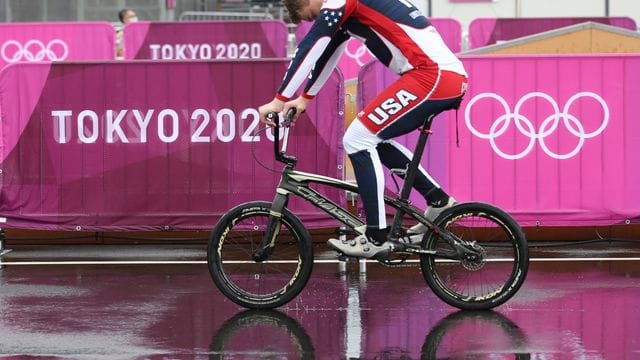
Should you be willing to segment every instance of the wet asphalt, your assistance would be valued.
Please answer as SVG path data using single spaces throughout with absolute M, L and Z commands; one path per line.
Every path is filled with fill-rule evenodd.
M 596 244 L 531 249 L 532 257 L 528 277 L 517 295 L 494 311 L 476 312 L 458 311 L 438 299 L 427 286 L 416 263 L 394 269 L 372 262 L 366 263 L 366 269 L 356 262 L 349 262 L 342 268 L 335 262 L 316 262 L 311 280 L 301 294 L 290 303 L 274 311 L 248 311 L 229 301 L 216 289 L 209 276 L 205 260 L 205 247 L 200 245 L 136 245 L 10 246 L 0 259 L 0 359 L 40 358 L 101 359 L 519 359 L 640 359 L 640 243 L 600 243 Z M 316 251 L 316 259 L 330 260 L 336 257 L 322 245 Z

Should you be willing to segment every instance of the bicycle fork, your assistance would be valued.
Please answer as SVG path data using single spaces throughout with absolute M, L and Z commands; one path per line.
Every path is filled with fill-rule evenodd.
M 262 239 L 258 248 L 252 255 L 253 260 L 256 262 L 262 262 L 268 259 L 268 258 L 273 252 L 275 245 L 275 241 L 279 234 L 281 222 L 282 213 L 288 201 L 288 193 L 282 191 L 278 188 L 269 216 L 269 220 Z

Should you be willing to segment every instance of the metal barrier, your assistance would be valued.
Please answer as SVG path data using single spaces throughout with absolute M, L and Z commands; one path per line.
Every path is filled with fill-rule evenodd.
M 267 12 L 238 12 L 216 11 L 188 11 L 182 13 L 179 18 L 180 21 L 195 21 L 218 20 L 265 20 L 274 19 L 273 15 Z

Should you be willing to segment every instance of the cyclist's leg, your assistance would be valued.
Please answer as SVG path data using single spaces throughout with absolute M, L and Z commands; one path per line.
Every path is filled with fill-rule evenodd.
M 371 132 L 361 123 L 360 119 L 356 118 L 346 131 L 343 140 L 343 144 L 351 161 L 363 204 L 365 213 L 367 228 L 371 233 L 374 230 L 382 230 L 387 228 L 384 206 L 384 175 L 382 165 L 376 147 L 382 140 Z
M 410 91 L 418 88 L 418 92 L 409 94 L 421 94 L 417 102 L 401 109 L 394 114 L 396 118 L 387 120 L 382 127 L 376 129 L 377 136 L 383 140 L 377 147 L 382 163 L 389 168 L 405 168 L 413 156 L 412 152 L 400 144 L 391 139 L 411 132 L 423 125 L 426 119 L 452 107 L 461 97 L 466 89 L 466 77 L 462 75 L 448 71 L 441 71 L 434 74 L 423 71 L 410 71 L 384 91 L 381 95 L 389 92 L 397 94 L 404 93 L 408 83 Z M 441 206 L 447 204 L 449 197 L 434 179 L 433 180 L 421 165 L 413 186 L 427 201 L 428 205 Z M 375 100 L 365 108 L 362 117 L 364 121 L 370 120 L 374 122 L 380 118 L 380 108 L 371 106 L 377 102 Z M 384 103 L 393 107 L 393 103 L 388 99 L 383 101 L 380 107 L 384 108 Z M 403 95 L 404 99 L 409 99 L 411 95 Z M 376 126 L 369 123 L 368 128 Z M 373 114 L 366 112 L 373 110 Z
M 390 169 L 397 168 L 406 169 L 414 154 L 406 147 L 394 140 L 386 140 L 377 145 L 377 150 L 382 163 L 386 167 Z M 414 181 L 413 187 L 424 197 L 429 205 L 434 204 L 448 200 L 449 196 L 433 178 L 428 173 L 420 164 L 419 170 Z
M 367 227 L 366 236 L 347 244 L 333 239 L 329 240 L 329 245 L 348 255 L 372 257 L 376 249 L 367 248 L 366 241 L 379 244 L 385 240 L 386 222 L 384 202 L 384 178 L 380 158 L 376 147 L 382 140 L 401 135 L 420 126 L 429 114 L 423 104 L 426 102 L 430 106 L 440 101 L 427 102 L 432 95 L 438 91 L 440 72 L 423 69 L 408 71 L 372 100 L 351 124 L 345 133 L 343 143 L 354 168 L 354 172 L 364 207 Z
M 384 140 L 378 146 L 378 150 L 381 160 L 386 167 L 391 168 L 405 168 L 413 156 L 411 151 L 399 143 L 391 139 L 408 133 L 416 129 L 422 125 L 427 117 L 434 115 L 434 116 L 449 108 L 457 99 L 457 97 L 452 99 L 426 100 L 405 114 L 402 119 L 399 119 L 380 132 L 378 136 Z M 424 197 L 430 206 L 441 206 L 446 204 L 449 199 L 449 195 L 445 193 L 439 184 L 428 174 L 424 168 L 420 165 L 413 187 Z
M 327 243 L 331 247 L 349 256 L 364 257 L 371 258 L 388 251 L 390 247 L 386 241 L 387 229 L 383 197 L 384 191 L 384 175 L 382 171 L 382 166 L 375 146 L 382 140 L 365 128 L 357 117 L 346 131 L 343 141 L 347 152 L 352 163 L 362 202 L 364 206 L 366 221 L 366 229 L 363 234 L 350 241 L 342 241 L 338 239 L 329 239 Z
M 416 123 L 415 119 L 424 121 L 426 117 L 437 114 L 448 108 L 459 99 L 454 97 L 454 99 L 432 100 L 427 100 L 407 114 L 406 118 L 413 121 L 398 121 L 388 127 L 377 135 L 385 140 L 378 147 L 378 151 L 381 159 L 384 165 L 389 168 L 405 168 L 413 156 L 412 152 L 397 142 L 390 139 L 404 134 L 412 130 L 406 124 L 411 122 Z M 420 164 L 413 186 L 425 199 L 428 205 L 424 215 L 429 219 L 434 220 L 443 211 L 452 206 L 456 203 L 455 199 L 445 192 L 435 180 L 431 178 L 424 168 Z M 424 225 L 418 224 L 408 229 L 412 233 L 424 233 L 427 229 Z M 411 116 L 416 113 L 418 116 Z
M 399 79 L 384 90 L 370 102 L 346 130 L 343 141 L 344 147 L 352 163 L 365 212 L 367 228 L 371 235 L 379 235 L 387 227 L 385 214 L 384 199 L 384 177 L 377 147 L 385 139 L 382 135 L 389 129 L 397 136 L 417 128 L 425 121 L 424 103 L 435 90 L 438 78 L 438 72 L 434 73 L 428 70 L 412 70 L 402 75 Z M 380 237 L 374 237 L 374 241 L 379 241 Z
M 447 71 L 438 72 L 436 82 L 431 88 L 418 86 L 429 83 L 431 74 L 418 71 L 412 71 L 385 90 L 382 95 L 395 92 L 397 100 L 412 100 L 411 94 L 420 94 L 420 90 L 430 90 L 412 106 L 410 102 L 387 120 L 383 122 L 376 133 L 379 138 L 383 140 L 377 147 L 381 161 L 386 167 L 397 167 L 404 168 L 413 156 L 410 151 L 391 139 L 403 135 L 420 127 L 428 117 L 433 116 L 453 107 L 461 100 L 467 85 L 467 80 L 465 76 Z M 455 204 L 455 200 L 446 193 L 437 182 L 432 179 L 421 165 L 413 186 L 427 201 L 429 207 L 425 215 L 432 220 L 445 209 Z M 381 107 L 373 107 L 369 104 L 361 115 L 363 121 L 368 128 L 376 127 L 371 123 L 382 118 Z M 420 225 L 412 232 L 423 232 L 427 229 Z M 374 111 L 373 116 L 367 111 Z M 417 87 L 419 91 L 413 93 Z M 389 105 L 389 100 L 385 100 Z M 405 87 L 408 83 L 409 87 Z

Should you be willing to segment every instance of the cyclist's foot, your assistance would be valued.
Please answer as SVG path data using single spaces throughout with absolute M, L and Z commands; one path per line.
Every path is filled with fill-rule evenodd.
M 448 201 L 443 205 L 439 207 L 433 206 L 429 206 L 425 212 L 425 217 L 429 220 L 433 222 L 443 211 L 452 207 L 457 204 L 456 200 L 452 197 L 449 197 Z M 420 244 L 422 240 L 422 236 L 416 236 L 415 234 L 424 234 L 427 230 L 426 226 L 422 224 L 417 224 L 409 228 L 407 232 L 410 236 L 412 244 Z M 413 236 L 410 235 L 414 234 Z
M 388 253 L 392 250 L 389 242 L 388 241 L 378 245 L 368 240 L 366 235 L 360 235 L 352 240 L 329 239 L 326 244 L 331 248 L 347 256 L 356 257 L 371 258 Z

